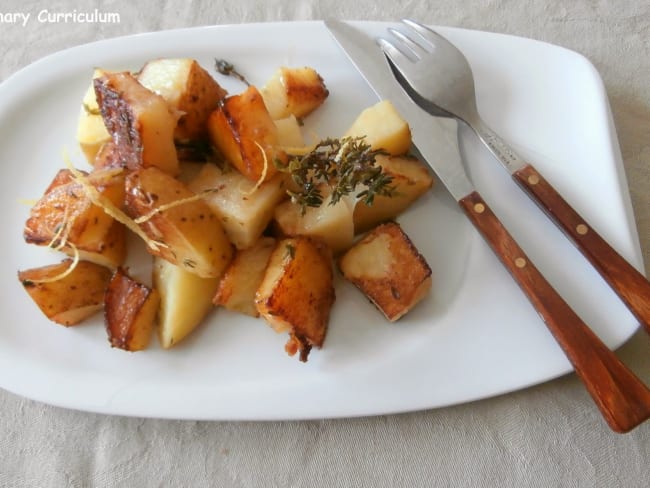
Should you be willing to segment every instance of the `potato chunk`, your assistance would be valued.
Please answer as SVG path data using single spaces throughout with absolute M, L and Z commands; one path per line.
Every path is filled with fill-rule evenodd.
M 136 351 L 144 349 L 148 346 L 154 326 L 156 314 L 160 298 L 158 292 L 131 278 L 124 269 L 118 268 L 110 279 L 105 295 L 105 302 L 104 309 L 106 329 L 111 346 L 129 351 Z
M 299 352 L 300 361 L 306 361 L 312 347 L 322 347 L 326 335 L 330 312 L 335 299 L 331 254 L 328 248 L 320 242 L 306 237 L 300 236 L 279 241 L 270 257 L 268 266 L 256 295 L 255 301 L 258 311 L 277 332 L 289 331 L 290 338 L 285 347 L 289 355 Z
M 167 349 L 177 344 L 192 332 L 201 322 L 213 307 L 212 299 L 219 284 L 219 278 L 203 278 L 161 258 L 155 257 L 153 268 L 153 285 L 160 295 L 160 305 L 158 313 L 158 333 L 161 346 Z
M 267 236 L 258 240 L 252 247 L 238 251 L 219 284 L 218 288 L 213 300 L 214 304 L 222 306 L 226 309 L 255 317 L 260 316 L 255 304 L 255 295 L 264 275 L 270 256 L 275 247 L 276 240 Z
M 390 321 L 396 321 L 409 311 L 427 294 L 431 287 L 431 270 L 426 261 L 397 223 L 391 222 L 377 227 L 351 248 L 339 261 L 339 266 L 344 276 L 362 291 Z
M 100 170 L 110 168 L 126 168 L 126 162 L 123 158 L 117 145 L 110 138 L 109 141 L 102 145 L 96 155 L 92 164 L 95 170 Z
M 138 75 L 138 81 L 147 88 L 162 96 L 172 108 L 182 113 L 174 132 L 175 139 L 181 141 L 207 139 L 207 120 L 210 114 L 217 106 L 219 101 L 226 96 L 226 92 L 196 60 L 187 58 L 173 59 L 166 58 L 147 62 Z
M 299 121 L 294 115 L 287 116 L 289 117 L 274 120 L 277 130 L 277 137 L 278 145 L 284 149 L 289 148 L 291 149 L 304 147 L 304 140 Z
M 238 172 L 231 170 L 223 170 L 211 163 L 205 163 L 197 176 L 188 184 L 188 188 L 196 193 L 211 189 L 216 190 L 203 197 L 206 203 L 218 217 L 230 241 L 239 249 L 245 249 L 253 245 L 260 237 L 272 218 L 275 206 L 286 196 L 283 175 L 278 174 L 272 179 L 262 184 L 255 190 L 255 184 Z
M 240 94 L 227 97 L 221 101 L 218 108 L 210 116 L 208 122 L 208 129 L 211 141 L 223 154 L 228 161 L 245 176 L 254 182 L 262 180 L 267 181 L 273 177 L 277 171 L 274 161 L 277 158 L 285 162 L 286 154 L 278 148 L 278 140 L 277 127 L 268 112 L 259 91 L 254 86 L 250 86 L 247 90 Z
M 331 189 L 326 185 L 322 185 L 322 192 L 325 197 L 321 205 L 317 207 L 306 207 L 304 214 L 301 206 L 288 200 L 277 206 L 274 213 L 274 224 L 280 235 L 287 236 L 305 235 L 317 238 L 325 242 L 335 254 L 348 249 L 352 244 L 354 237 L 353 205 L 348 198 L 342 198 L 335 205 L 331 205 Z
M 111 271 L 106 267 L 86 261 L 79 261 L 69 273 L 65 274 L 73 263 L 72 259 L 67 259 L 58 264 L 25 270 L 18 272 L 18 278 L 27 292 L 45 315 L 51 320 L 59 324 L 67 326 L 76 325 L 103 308 L 104 302 L 104 292 L 111 277 Z
M 390 101 L 383 100 L 361 112 L 357 118 L 345 134 L 345 136 L 356 137 L 365 136 L 366 142 L 370 145 L 372 149 L 382 149 L 392 155 L 403 155 L 410 149 L 411 143 L 411 134 L 409 126 L 405 120 L 397 111 Z
M 126 255 L 126 234 L 121 224 L 117 222 L 100 207 L 92 203 L 82 185 L 75 178 L 69 170 L 65 169 L 59 171 L 42 196 L 32 208 L 24 228 L 24 240 L 29 243 L 56 248 L 73 255 L 75 247 L 83 258 L 107 266 L 114 267 L 123 263 Z M 104 170 L 97 170 L 86 176 L 89 183 L 95 188 L 97 192 L 116 206 L 121 207 L 124 200 L 124 174 L 111 168 Z
M 106 128 L 98 105 L 94 89 L 94 82 L 91 82 L 83 98 L 78 121 L 76 138 L 88 162 L 92 164 L 102 145 L 111 140 L 111 137 Z M 103 70 L 95 68 L 92 79 L 98 78 L 107 73 Z
M 135 220 L 144 219 L 139 224 L 148 237 L 157 244 L 155 248 L 147 247 L 150 252 L 202 277 L 209 278 L 220 277 L 232 258 L 233 249 L 217 217 L 203 200 L 199 198 L 182 183 L 154 166 L 131 173 L 127 176 L 125 185 L 126 189 L 125 209 L 128 215 Z
M 94 86 L 98 104 L 106 127 L 113 140 L 126 167 L 132 170 L 154 166 L 172 175 L 178 174 L 178 160 L 174 143 L 174 132 L 179 115 L 172 111 L 165 100 L 159 95 L 142 86 L 130 73 L 122 72 L 106 74 L 94 80 Z
M 395 156 L 377 155 L 376 160 L 377 164 L 382 167 L 384 172 L 392 177 L 391 185 L 395 187 L 394 195 L 388 196 L 376 195 L 372 205 L 367 205 L 362 201 L 357 202 L 354 209 L 354 226 L 356 234 L 368 231 L 380 223 L 394 219 L 403 212 L 416 200 L 433 186 L 434 180 L 432 175 L 427 166 L 416 158 L 407 156 Z
M 273 119 L 281 119 L 291 115 L 300 118 L 304 117 L 320 106 L 329 95 L 328 91 L 321 76 L 312 67 L 302 67 L 298 68 L 280 67 L 273 76 L 260 90 L 269 113 Z

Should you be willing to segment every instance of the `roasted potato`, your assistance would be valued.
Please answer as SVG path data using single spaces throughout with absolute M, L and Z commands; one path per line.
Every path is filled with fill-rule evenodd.
M 207 204 L 199 198 L 182 183 L 156 167 L 131 172 L 126 178 L 125 186 L 126 190 L 125 209 L 128 215 L 135 220 L 144 219 L 138 224 L 154 244 L 149 243 L 148 250 L 153 254 L 161 257 L 199 276 L 206 278 L 220 277 L 233 256 L 233 247 L 226 235 L 217 217 Z
M 297 351 L 302 362 L 306 361 L 312 347 L 322 348 L 326 335 L 331 307 L 335 300 L 331 254 L 330 250 L 322 242 L 302 236 L 280 240 L 272 253 L 262 281 L 256 293 L 255 303 L 258 311 L 277 332 L 289 332 L 290 337 L 285 347 L 288 354 L 293 356 Z
M 394 219 L 403 212 L 417 199 L 431 188 L 434 182 L 433 176 L 426 165 L 416 158 L 408 156 L 395 156 L 377 155 L 376 160 L 377 164 L 382 167 L 383 172 L 391 176 L 392 180 L 391 185 L 395 189 L 391 196 L 378 195 L 374 197 L 372 205 L 366 205 L 362 200 L 356 203 L 353 215 L 355 234 L 366 232 L 380 223 Z
M 73 263 L 73 259 L 66 259 L 60 263 L 26 270 L 18 272 L 18 278 L 27 292 L 44 314 L 51 320 L 59 324 L 67 326 L 75 325 L 102 309 L 104 302 L 104 293 L 111 276 L 111 271 L 106 267 L 86 261 L 80 261 L 68 272 Z
M 83 98 L 78 121 L 76 138 L 88 162 L 92 165 L 96 156 L 103 144 L 111 140 L 111 137 L 107 130 L 98 105 L 94 89 L 94 82 L 91 82 Z M 100 69 L 94 69 L 92 80 L 103 76 L 106 72 Z
M 251 247 L 238 251 L 219 284 L 218 288 L 213 300 L 214 304 L 221 306 L 229 310 L 256 317 L 260 316 L 255 304 L 255 295 L 263 277 L 271 254 L 275 247 L 275 239 L 268 237 L 262 237 Z
M 132 74 L 124 72 L 106 74 L 94 80 L 94 87 L 98 105 L 106 127 L 122 159 L 129 170 L 135 170 L 154 166 L 172 175 L 178 174 L 178 160 L 174 143 L 174 133 L 179 114 L 172 110 L 161 96 L 142 86 Z
M 311 67 L 292 68 L 280 67 L 272 77 L 260 90 L 262 97 L 272 119 L 281 119 L 291 115 L 302 119 L 321 105 L 329 95 L 328 91 L 321 76 Z
M 108 284 L 104 299 L 105 326 L 111 346 L 129 351 L 138 351 L 146 348 L 150 341 L 155 322 L 155 318 L 160 298 L 157 291 L 131 278 L 123 268 L 118 268 L 113 274 Z
M 277 130 L 277 142 L 278 146 L 286 150 L 287 148 L 291 149 L 304 147 L 304 140 L 298 119 L 294 115 L 290 115 L 285 118 L 274 120 Z
M 398 224 L 393 221 L 378 226 L 365 236 L 340 258 L 339 267 L 344 277 L 360 289 L 390 321 L 396 321 L 414 307 L 429 291 L 432 285 L 431 270 L 425 259 L 419 252 Z
M 110 138 L 109 141 L 102 145 L 96 155 L 92 164 L 95 170 L 98 170 L 110 168 L 126 168 L 126 162 L 123 158 L 117 145 Z
M 137 76 L 138 81 L 147 88 L 162 96 L 172 108 L 182 113 L 174 132 L 175 139 L 181 141 L 207 139 L 207 120 L 210 114 L 217 106 L 219 101 L 226 96 L 226 92 L 196 60 L 187 58 L 173 59 L 156 59 L 147 62 Z
M 277 233 L 282 236 L 290 236 L 303 235 L 317 238 L 325 242 L 332 250 L 336 254 L 349 248 L 353 242 L 354 236 L 353 206 L 347 198 L 342 198 L 335 205 L 331 205 L 331 190 L 325 186 L 321 186 L 322 194 L 325 195 L 323 202 L 319 207 L 305 207 L 304 214 L 301 206 L 289 200 L 282 203 L 275 208 L 273 223 Z
M 220 102 L 218 107 L 210 116 L 208 120 L 208 131 L 213 145 L 218 148 L 231 165 L 253 182 L 268 181 L 278 172 L 274 163 L 276 158 L 285 162 L 287 156 L 278 146 L 278 140 L 277 127 L 268 112 L 259 91 L 254 86 L 250 86 L 247 90 L 240 94 L 227 97 Z
M 153 285 L 160 295 L 160 304 L 158 312 L 158 334 L 161 346 L 166 349 L 177 344 L 195 329 L 213 307 L 212 299 L 219 284 L 219 278 L 202 278 L 180 266 L 175 265 L 164 259 L 155 256 L 153 268 Z
M 197 194 L 207 190 L 215 190 L 204 196 L 206 203 L 218 217 L 230 241 L 239 249 L 244 249 L 253 245 L 260 237 L 272 218 L 275 206 L 286 196 L 283 175 L 279 174 L 255 189 L 256 185 L 237 171 L 230 169 L 223 170 L 211 163 L 205 163 L 197 176 L 188 184 L 188 188 Z
M 409 126 L 405 119 L 398 113 L 392 103 L 387 100 L 383 100 L 361 112 L 346 132 L 344 136 L 355 137 L 364 136 L 367 143 L 374 149 L 382 149 L 392 155 L 402 155 L 407 153 L 411 145 L 411 134 Z
M 24 228 L 24 240 L 29 243 L 56 248 L 73 255 L 76 249 L 84 258 L 102 265 L 114 267 L 123 263 L 126 256 L 126 235 L 120 224 L 104 211 L 102 207 L 93 204 L 82 185 L 68 169 L 59 171 L 43 195 L 31 209 Z M 98 170 L 84 176 L 100 195 L 119 208 L 124 200 L 124 174 L 111 168 L 104 170 Z

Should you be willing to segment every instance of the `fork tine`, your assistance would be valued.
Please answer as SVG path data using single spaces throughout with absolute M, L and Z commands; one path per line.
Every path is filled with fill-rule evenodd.
M 424 25 L 411 19 L 405 19 L 407 18 L 401 20 L 401 22 L 408 26 L 420 36 L 424 40 L 432 47 L 435 47 L 436 40 L 445 40 L 442 36 L 435 31 Z
M 406 48 L 411 51 L 414 56 L 417 60 L 422 59 L 428 52 L 425 47 L 407 35 L 400 31 L 392 28 L 388 28 L 388 30 L 391 34 L 394 37 Z
M 385 39 L 381 37 L 377 39 L 377 42 L 385 54 L 389 59 L 393 65 L 398 66 L 405 66 L 413 63 L 414 61 L 392 43 Z

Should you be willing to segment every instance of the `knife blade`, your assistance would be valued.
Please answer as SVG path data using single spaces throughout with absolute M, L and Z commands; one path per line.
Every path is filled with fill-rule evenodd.
M 520 247 L 469 180 L 463 166 L 458 148 L 456 121 L 432 116 L 419 107 L 402 88 L 394 76 L 387 59 L 376 43 L 368 36 L 344 22 L 327 20 L 325 25 L 343 51 L 379 98 L 390 100 L 398 111 L 408 120 L 414 145 L 461 207 L 469 219 L 487 242 L 532 304 L 571 362 L 610 427 L 617 432 L 626 432 L 650 418 L 650 391 L 591 330 L 548 282 Z

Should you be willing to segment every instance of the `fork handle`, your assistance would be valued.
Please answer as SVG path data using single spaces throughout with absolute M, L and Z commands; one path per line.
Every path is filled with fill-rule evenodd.
M 494 251 L 531 302 L 567 356 L 609 425 L 616 432 L 627 432 L 650 418 L 650 391 L 585 324 L 547 281 L 508 232 L 477 191 L 474 191 L 459 201 L 460 206 Z
M 545 212 L 551 219 L 572 241 L 621 299 L 646 330 L 650 334 L 650 282 L 618 253 L 576 212 L 538 171 L 512 150 L 507 143 L 478 117 L 469 124 L 487 147 L 508 170 L 514 179 L 523 189 Z
M 617 252 L 571 207 L 555 189 L 531 164 L 527 164 L 520 169 L 512 173 L 512 177 L 534 200 L 573 242 L 616 293 L 650 334 L 650 282 L 636 269 L 631 265 Z

